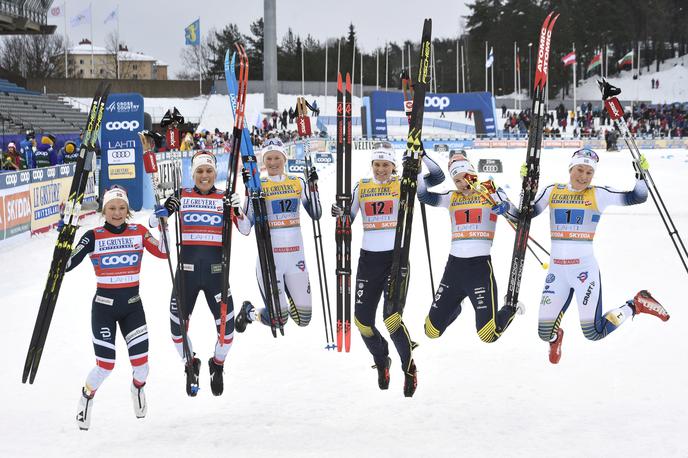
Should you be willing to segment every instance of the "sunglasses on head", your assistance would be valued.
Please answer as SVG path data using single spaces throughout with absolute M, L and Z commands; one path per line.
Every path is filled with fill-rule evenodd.
M 387 141 L 379 141 L 374 143 L 373 144 L 373 149 L 389 149 L 393 148 L 391 143 Z
M 590 149 L 585 148 L 579 150 L 575 152 L 574 153 L 572 157 L 585 157 L 590 158 L 597 162 L 599 162 L 599 158 L 598 154 L 594 151 Z

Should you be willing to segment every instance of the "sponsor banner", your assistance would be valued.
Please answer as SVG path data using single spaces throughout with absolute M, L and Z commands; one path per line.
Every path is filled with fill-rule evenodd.
M 49 227 L 55 224 L 59 221 L 62 208 L 68 196 L 71 180 L 70 176 L 62 178 L 48 179 L 34 181 L 30 186 L 31 208 L 31 231 L 36 232 Z
M 507 148 L 526 148 L 527 146 L 527 140 L 507 140 Z
M 329 164 L 334 162 L 334 159 L 332 155 L 328 153 L 316 153 L 314 162 L 317 164 Z
M 31 227 L 31 206 L 29 186 L 21 186 L 9 191 L 5 191 L 0 199 L 2 206 L 0 213 L 2 220 L 0 224 L 0 240 L 4 240 L 29 231 Z
M 100 142 L 101 152 L 101 168 L 104 173 L 101 174 L 101 186 L 105 189 L 115 185 L 119 185 L 127 189 L 131 210 L 141 210 L 143 203 L 143 185 L 144 175 L 142 163 L 143 149 L 137 133 L 143 129 L 144 117 L 144 102 L 141 94 L 131 93 L 124 94 L 111 94 L 108 99 L 103 119 Z
M 4 173 L 0 174 L 0 190 L 5 189 L 9 189 L 14 188 L 18 186 L 28 185 L 31 181 L 31 170 L 25 170 L 20 172 Z
M 302 160 L 289 159 L 287 165 L 287 172 L 291 174 L 303 174 L 303 173 L 305 169 L 305 162 Z
M 503 166 L 500 159 L 480 159 L 478 163 L 478 172 L 483 173 L 503 173 Z
M 113 181 L 118 180 L 125 180 L 132 179 L 136 178 L 136 166 L 133 164 L 125 164 L 123 165 L 108 165 L 107 168 L 108 172 L 107 176 L 109 180 Z M 126 187 L 128 193 L 130 192 L 128 187 L 124 186 Z

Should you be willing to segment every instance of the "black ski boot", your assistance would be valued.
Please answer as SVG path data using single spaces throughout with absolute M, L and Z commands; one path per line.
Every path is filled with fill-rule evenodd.
M 621 93 L 621 89 L 613 86 L 604 78 L 600 81 L 598 81 L 598 84 L 602 93 L 603 100 L 606 100 L 607 98 L 615 96 Z
M 199 378 L 201 362 L 197 357 L 196 359 L 195 354 L 192 360 L 192 369 L 193 370 L 189 371 L 189 367 L 185 364 L 186 382 L 186 389 L 187 395 L 191 397 L 195 397 L 199 389 Z
M 387 390 L 389 386 L 390 380 L 390 372 L 391 360 L 389 357 L 385 357 L 385 361 L 381 364 L 377 364 L 371 367 L 377 369 L 378 377 L 378 385 L 381 390 Z
M 405 374 L 404 389 L 404 397 L 412 397 L 416 391 L 417 383 L 417 372 L 416 367 L 414 361 L 411 361 L 409 369 Z
M 246 329 L 247 325 L 253 321 L 251 317 L 255 315 L 255 309 L 253 305 L 248 301 L 244 301 L 238 313 L 235 318 L 235 322 L 234 324 L 236 332 L 243 333 Z
M 216 363 L 213 357 L 211 357 L 208 362 L 209 367 L 211 391 L 214 396 L 219 396 L 223 394 L 223 374 L 224 366 Z

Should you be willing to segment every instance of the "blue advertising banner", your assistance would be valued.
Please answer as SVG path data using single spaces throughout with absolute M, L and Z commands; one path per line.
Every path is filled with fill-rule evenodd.
M 475 92 L 462 94 L 444 93 L 429 93 L 425 96 L 424 105 L 425 112 L 436 112 L 471 111 L 474 117 L 476 134 L 492 136 L 497 135 L 496 116 L 496 111 L 492 94 L 488 92 Z M 372 91 L 370 95 L 370 109 L 372 125 L 372 137 L 377 138 L 387 138 L 387 111 L 404 111 L 403 92 Z
M 144 118 L 144 103 L 143 98 L 140 94 L 133 93 L 113 94 L 109 96 L 102 123 L 100 144 L 101 150 L 101 186 L 105 189 L 117 184 L 127 189 L 130 206 L 131 210 L 141 210 L 143 203 L 143 180 L 145 179 L 142 158 L 143 151 L 138 132 L 143 130 Z

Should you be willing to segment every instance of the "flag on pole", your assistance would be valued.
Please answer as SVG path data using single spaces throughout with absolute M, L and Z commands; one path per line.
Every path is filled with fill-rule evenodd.
M 592 59 L 589 64 L 587 68 L 587 72 L 589 72 L 595 68 L 601 65 L 602 61 L 602 51 L 600 50 Z
M 633 63 L 633 50 L 631 50 L 619 60 L 617 61 L 617 65 L 618 67 L 622 67 L 626 65 L 632 65 Z
M 516 68 L 517 72 L 520 72 L 520 48 L 517 48 L 516 57 Z
M 70 19 L 70 24 L 73 28 L 83 24 L 89 24 L 91 21 L 91 10 L 90 6 L 85 9 Z
M 185 28 L 185 45 L 191 45 L 196 46 L 200 45 L 200 18 L 195 21 Z
M 106 17 L 103 23 L 106 24 L 109 22 L 118 18 L 118 7 L 117 5 Z
M 65 5 L 63 2 L 62 4 L 56 5 L 50 8 L 49 13 L 50 13 L 50 17 L 54 18 L 63 17 L 64 15 L 64 9 Z
M 572 65 L 576 63 L 576 54 L 574 50 L 566 55 L 561 59 L 565 66 L 567 66 Z
M 486 68 L 490 68 L 492 66 L 494 59 L 493 53 L 493 49 L 491 46 L 489 53 L 485 66 Z

